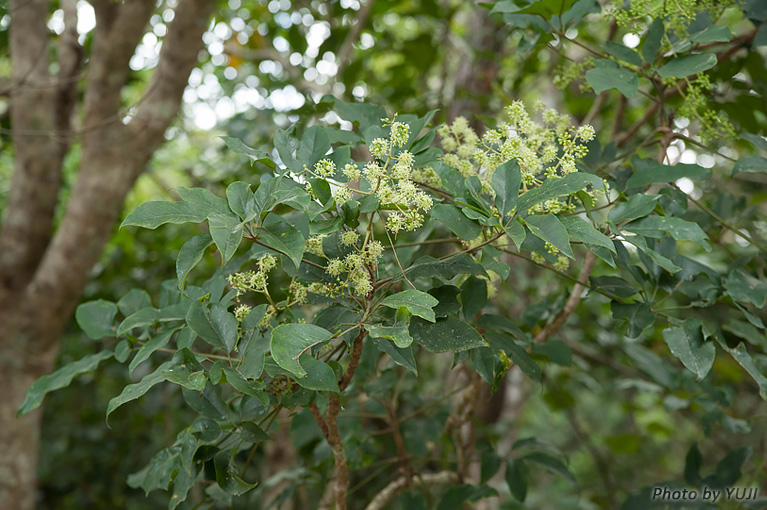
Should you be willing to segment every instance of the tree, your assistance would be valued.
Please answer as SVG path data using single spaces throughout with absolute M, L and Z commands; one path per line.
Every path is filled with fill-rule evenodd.
M 77 39 L 77 1 L 61 1 L 65 29 L 54 45 L 47 26 L 51 2 L 44 0 L 20 0 L 9 2 L 12 76 L 4 91 L 10 95 L 10 116 L 14 153 L 14 174 L 4 213 L 0 241 L 0 340 L 5 354 L 1 373 L 7 396 L 0 405 L 1 439 L 7 447 L 0 456 L 0 464 L 5 475 L 0 483 L 0 499 L 14 502 L 17 508 L 34 507 L 39 426 L 39 413 L 16 420 L 16 409 L 32 381 L 53 369 L 58 349 L 58 339 L 119 216 L 125 196 L 163 138 L 164 131 L 176 116 L 190 71 L 196 64 L 213 3 L 205 0 L 180 0 L 165 38 L 159 63 L 140 103 L 126 112 L 121 92 L 130 75 L 129 62 L 146 31 L 148 21 L 155 8 L 155 2 L 140 0 L 120 4 L 105 0 L 92 2 L 98 21 L 93 39 L 84 48 Z M 55 213 L 59 203 L 63 162 L 76 140 L 81 148 L 80 169 L 65 212 L 53 235 Z M 48 55 L 54 51 L 58 72 L 52 73 Z M 85 87 L 81 94 L 79 84 L 86 69 Z
M 509 29 L 519 55 L 486 75 L 533 100 L 560 87 L 559 107 L 579 119 L 512 100 L 502 115 L 480 100 L 463 107 L 476 115 L 430 129 L 433 114 L 391 116 L 384 108 L 325 97 L 301 110 L 308 120 L 331 110 L 354 127 L 351 132 L 318 124 L 276 132 L 273 152 L 258 151 L 231 137 L 226 144 L 256 163 L 261 177 L 229 184 L 223 198 L 205 189 L 179 188 L 181 202 L 148 202 L 131 213 L 122 224 L 155 228 L 164 223 L 207 222 L 210 230 L 189 239 L 177 256 L 177 275 L 152 297 L 137 288 L 119 302 L 94 301 L 77 308 L 78 323 L 92 339 L 105 338 L 106 350 L 63 368 L 33 385 L 20 412 L 32 411 L 47 393 L 112 356 L 140 376 L 108 405 L 107 416 L 164 381 L 179 388 L 185 404 L 200 416 L 177 427 L 178 436 L 129 482 L 147 491 L 171 488 L 170 506 L 221 502 L 232 506 L 291 502 L 298 506 L 446 508 L 495 497 L 557 507 L 573 503 L 579 481 L 588 504 L 604 508 L 665 508 L 663 490 L 733 487 L 744 473 L 758 478 L 761 459 L 750 459 L 755 442 L 737 435 L 763 426 L 754 419 L 765 395 L 763 233 L 755 221 L 765 205 L 753 188 L 764 185 L 764 59 L 760 57 L 766 15 L 755 1 L 742 6 L 711 2 L 680 6 L 637 1 L 602 15 L 596 2 L 497 2 L 489 16 Z M 481 388 L 511 387 L 534 421 L 509 405 L 502 412 L 504 430 L 480 419 Z M 289 431 L 298 465 L 264 478 L 265 447 L 280 421 Z M 211 275 L 194 268 L 213 248 L 223 265 Z M 542 85 L 539 73 L 562 63 L 553 84 Z M 634 465 L 652 465 L 659 473 L 636 473 Z M 540 475 L 543 470 L 559 475 L 558 482 Z

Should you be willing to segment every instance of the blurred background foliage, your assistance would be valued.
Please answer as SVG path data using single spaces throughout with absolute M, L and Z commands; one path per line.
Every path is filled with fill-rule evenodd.
M 619 109 L 627 127 L 642 119 L 649 105 L 640 98 L 628 103 L 617 93 L 595 96 L 578 72 L 570 84 L 558 90 L 554 77 L 568 75 L 568 66 L 589 56 L 585 49 L 464 0 L 228 1 L 221 1 L 204 39 L 207 48 L 185 94 L 183 113 L 126 202 L 126 212 L 149 200 L 175 199 L 174 186 L 205 186 L 220 195 L 233 180 L 258 181 L 265 171 L 227 150 L 219 136 L 239 137 L 251 147 L 272 152 L 272 135 L 278 128 L 322 122 L 341 125 L 341 120 L 318 100 L 324 95 L 385 105 L 388 112 L 423 114 L 436 108 L 435 126 L 463 115 L 475 125 L 492 117 L 511 100 L 539 100 L 581 120 L 601 101 L 590 121 L 600 130 L 610 130 Z M 531 469 L 525 505 L 510 498 L 501 471 L 491 482 L 503 496 L 476 508 L 619 508 L 637 489 L 666 479 L 679 483 L 696 463 L 694 445 L 700 450 L 702 474 L 712 473 L 727 453 L 742 447 L 751 448 L 740 485 L 763 484 L 767 452 L 767 408 L 753 383 L 732 360 L 719 355 L 710 378 L 669 395 L 656 381 L 665 376 L 648 367 L 645 373 L 624 362 L 623 336 L 611 316 L 609 299 L 594 294 L 584 301 L 548 351 L 535 356 L 548 361 L 541 386 L 511 370 L 502 391 L 486 401 L 475 441 L 483 455 L 476 468 L 495 462 L 492 451 L 507 454 L 515 440 L 533 436 L 563 451 L 578 485 L 540 469 Z M 125 368 L 113 361 L 46 399 L 40 465 L 40 509 L 165 508 L 168 495 L 157 491 L 147 495 L 125 484 L 130 474 L 142 469 L 152 454 L 170 444 L 189 416 L 175 386 L 164 385 L 112 416 L 108 429 L 103 418 L 107 402 L 129 382 Z M 134 286 L 157 296 L 164 280 L 175 274 L 174 259 L 183 242 L 197 232 L 190 225 L 171 225 L 159 230 L 116 230 L 82 298 L 117 300 Z M 253 463 L 263 476 L 260 487 L 235 504 L 242 508 L 273 508 L 294 498 L 310 509 L 319 495 L 306 488 L 307 479 L 320 486 L 332 471 L 332 456 L 308 413 L 293 420 L 291 446 L 286 438 L 271 450 L 259 451 Z M 767 73 L 764 49 L 753 40 L 754 48 L 733 54 L 712 72 L 714 107 L 744 131 L 763 136 L 767 133 Z M 534 330 L 563 307 L 569 289 L 566 281 L 523 260 L 512 259 L 510 284 L 500 289 L 500 306 L 512 311 L 527 329 Z M 738 179 L 717 180 L 684 191 L 706 199 L 715 213 L 763 238 L 767 234 L 765 174 L 740 174 Z M 400 384 L 399 411 L 402 416 L 441 396 L 452 360 L 436 357 L 419 359 L 421 378 L 393 369 L 374 382 L 383 391 Z M 360 430 L 356 448 L 349 448 L 352 501 L 369 501 L 380 487 L 364 483 L 370 477 L 396 473 L 391 435 L 379 434 L 365 440 Z M 402 434 L 415 465 L 429 467 L 439 425 L 452 407 L 446 400 L 404 422 Z M 132 62 L 132 82 L 123 95 L 128 107 L 145 87 L 166 28 L 171 0 L 159 0 L 151 27 Z M 566 37 L 596 47 L 617 30 L 627 45 L 636 34 L 615 26 L 608 17 L 592 16 Z M 706 263 L 723 271 L 745 261 L 749 246 L 722 228 L 717 242 L 724 250 L 713 252 Z M 724 174 L 730 166 L 726 159 L 680 141 L 671 144 L 672 160 L 696 163 Z M 63 340 L 61 364 L 101 350 L 72 323 Z M 758 0 L 750 1 L 750 20 L 738 7 L 725 11 L 725 20 L 736 34 L 762 26 L 767 17 Z M 10 181 L 11 156 L 0 138 L 0 209 Z M 742 139 L 717 141 L 720 154 L 732 157 L 754 150 Z M 646 355 L 664 357 L 656 366 L 679 365 L 662 342 L 654 341 Z M 404 492 L 392 508 L 421 508 L 412 493 Z M 83 0 L 81 38 L 87 44 L 92 32 L 87 23 L 90 6 Z M 766 342 L 763 333 L 743 332 L 743 322 L 730 329 L 752 342 Z M 78 165 L 76 150 L 67 163 L 65 180 L 70 183 Z M 210 274 L 215 270 L 215 257 L 206 257 L 198 271 Z M 710 217 L 690 211 L 708 233 L 712 231 Z M 661 324 L 644 332 L 646 338 L 660 338 Z M 0 99 L 0 122 L 7 127 L 7 114 Z M 0 74 L 7 72 L 7 55 L 1 55 Z M 49 25 L 53 32 L 59 30 L 56 11 Z M 598 158 L 602 148 L 597 140 L 591 148 Z M 5 38 L 7 22 L 2 18 L 0 37 Z M 716 253 L 734 254 L 728 263 Z M 648 134 L 652 127 L 639 126 L 639 134 Z M 267 478 L 287 465 L 280 477 Z M 371 429 L 386 427 L 372 420 Z

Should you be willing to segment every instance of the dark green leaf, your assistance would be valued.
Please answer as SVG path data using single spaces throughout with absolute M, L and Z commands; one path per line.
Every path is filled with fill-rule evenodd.
M 642 59 L 633 49 L 629 48 L 622 44 L 607 40 L 602 47 L 607 53 L 616 58 L 630 64 L 640 67 L 642 66 Z
M 492 187 L 496 194 L 495 203 L 496 207 L 501 215 L 501 223 L 506 224 L 508 220 L 507 216 L 515 210 L 519 196 L 521 180 L 521 174 L 519 166 L 516 160 L 511 160 L 500 165 L 493 174 L 492 181 Z
M 531 215 L 524 218 L 528 228 L 532 233 L 555 247 L 565 255 L 574 260 L 574 256 L 570 244 L 570 237 L 566 228 L 553 214 L 547 214 L 545 215 Z
M 451 316 L 445 319 L 439 319 L 435 324 L 416 319 L 411 320 L 410 333 L 415 342 L 431 352 L 459 352 L 478 347 L 488 346 L 486 342 L 472 326 Z
M 653 211 L 657 203 L 659 196 L 655 195 L 647 195 L 639 193 L 631 196 L 628 201 L 617 203 L 610 211 L 608 215 L 608 219 L 616 224 L 629 221 L 646 216 Z
M 480 313 L 487 303 L 487 284 L 486 280 L 478 278 L 472 275 L 462 284 L 460 298 L 462 305 L 464 320 L 473 321 L 476 315 Z
M 453 233 L 463 240 L 470 241 L 480 236 L 482 232 L 482 227 L 475 221 L 471 220 L 461 212 L 461 210 L 456 206 L 444 204 L 435 204 L 431 210 L 431 216 L 439 221 L 449 228 Z
M 215 456 L 214 461 L 217 482 L 219 487 L 229 494 L 235 496 L 240 496 L 255 488 L 257 484 L 251 484 L 244 481 L 238 476 L 236 467 L 230 464 L 233 455 L 228 451 L 222 451 Z
M 767 172 L 767 159 L 759 156 L 751 156 L 740 158 L 733 167 L 732 175 L 742 172 L 755 173 L 763 173 Z
M 693 320 L 687 320 L 683 327 L 673 327 L 663 330 L 663 337 L 673 355 L 681 361 L 683 365 L 696 375 L 698 380 L 703 379 L 707 374 L 713 365 L 715 357 L 715 346 L 713 342 L 706 342 L 702 333 L 700 323 Z
M 703 72 L 714 67 L 717 63 L 717 58 L 715 54 L 691 54 L 673 59 L 658 69 L 657 71 L 660 76 L 664 78 L 682 78 Z
M 595 229 L 592 225 L 581 218 L 576 216 L 563 216 L 558 218 L 568 231 L 570 237 L 589 245 L 601 246 L 615 253 L 615 249 L 611 239 L 601 232 Z
M 583 172 L 574 172 L 559 178 L 548 179 L 539 187 L 531 190 L 520 197 L 516 207 L 520 211 L 526 211 L 532 207 L 540 203 L 579 191 L 589 185 L 601 189 L 604 185 L 603 180 L 594 175 Z
M 227 201 L 230 209 L 244 221 L 250 221 L 255 217 L 256 213 L 254 195 L 250 188 L 250 184 L 240 181 L 235 181 L 228 186 L 226 190 Z
M 122 405 L 130 401 L 138 399 L 154 386 L 164 380 L 162 372 L 172 365 L 173 361 L 167 361 L 159 366 L 155 371 L 143 377 L 140 382 L 125 386 L 120 394 L 110 400 L 108 404 L 105 418 L 108 424 L 109 415 Z
M 460 510 L 464 507 L 464 503 L 477 501 L 484 498 L 493 497 L 498 495 L 496 491 L 487 485 L 475 486 L 466 484 L 459 486 L 449 488 L 442 498 L 437 506 L 437 510 Z
M 465 253 L 442 260 L 438 260 L 430 256 L 425 256 L 418 259 L 405 271 L 408 278 L 413 279 L 421 277 L 422 278 L 439 277 L 448 280 L 460 274 L 478 275 L 487 276 L 485 270 L 469 255 Z M 396 281 L 402 279 L 401 273 L 393 278 Z
M 129 374 L 131 377 L 136 367 L 146 360 L 158 349 L 163 348 L 170 340 L 172 336 L 179 328 L 172 329 L 163 331 L 155 335 L 140 348 L 129 365 Z
M 101 362 L 112 357 L 113 353 L 105 350 L 98 353 L 86 356 L 76 361 L 63 366 L 52 373 L 48 375 L 43 376 L 33 383 L 27 392 L 24 400 L 17 412 L 17 417 L 24 415 L 39 407 L 47 393 L 69 386 L 74 377 L 78 375 L 96 370 Z
M 75 313 L 75 317 L 79 326 L 90 339 L 97 340 L 107 336 L 115 336 L 114 319 L 117 313 L 117 306 L 112 302 L 100 299 L 99 300 L 87 302 L 78 306 Z
M 760 368 L 756 364 L 743 343 L 738 344 L 737 348 L 730 348 L 723 339 L 721 334 L 717 334 L 716 337 L 721 347 L 733 357 L 737 363 L 741 365 L 757 384 L 759 388 L 760 395 L 762 399 L 767 400 L 767 379 Z
M 440 302 L 431 295 L 414 289 L 409 289 L 386 297 L 381 304 L 390 308 L 397 309 L 401 306 L 407 308 L 411 314 L 421 317 L 431 322 L 435 322 L 436 318 L 433 309 Z
M 633 303 L 625 304 L 611 301 L 611 309 L 613 317 L 617 319 L 624 319 L 629 323 L 628 336 L 632 338 L 638 337 L 644 329 L 652 325 L 655 320 L 655 314 L 651 312 L 650 305 L 646 303 Z
M 296 158 L 300 164 L 305 165 L 310 169 L 313 169 L 315 164 L 322 159 L 326 155 L 330 148 L 330 140 L 323 126 L 310 126 L 304 133 L 302 137 L 296 153 Z
M 192 390 L 182 387 L 182 394 L 185 401 L 193 410 L 206 417 L 215 420 L 225 420 L 227 416 L 228 412 L 226 404 L 221 395 L 221 387 L 207 384 L 202 392 Z
M 759 309 L 763 309 L 767 303 L 767 282 L 762 281 L 752 276 L 742 269 L 735 269 L 729 275 L 724 284 L 725 289 L 733 300 L 744 303 L 750 302 Z
M 263 241 L 275 250 L 287 255 L 295 265 L 295 267 L 299 267 L 302 259 L 305 248 L 305 240 L 301 232 L 296 229 L 292 226 L 283 222 L 274 223 L 255 229 L 255 233 L 263 236 Z
M 525 501 L 527 492 L 527 487 L 528 469 L 524 461 L 515 459 L 508 459 L 506 469 L 505 478 L 511 493 L 518 501 L 523 502 Z
M 308 374 L 299 362 L 299 357 L 314 346 L 329 340 L 333 335 L 327 330 L 311 324 L 283 324 L 276 327 L 272 332 L 270 345 L 273 359 L 278 365 L 298 378 L 303 378 Z
M 644 60 L 652 65 L 655 61 L 662 44 L 663 37 L 665 33 L 662 19 L 655 18 L 648 29 L 641 52 Z
M 196 300 L 192 302 L 186 317 L 186 322 L 195 333 L 203 340 L 213 346 L 225 348 L 229 351 L 233 348 L 236 341 L 238 323 L 232 314 L 227 312 L 226 308 L 218 304 L 213 304 L 210 310 L 206 309 L 203 304 Z
M 629 70 L 621 66 L 616 62 L 612 60 L 597 60 L 595 63 L 596 67 L 587 71 L 585 75 L 586 79 L 597 94 L 610 89 L 616 89 L 627 98 L 631 98 L 636 94 L 639 84 L 636 74 Z
M 613 276 L 592 276 L 590 279 L 593 288 L 601 290 L 611 296 L 622 298 L 630 297 L 638 293 L 640 291 L 627 281 L 622 278 Z
M 687 221 L 680 218 L 664 216 L 653 215 L 632 222 L 624 227 L 625 230 L 653 238 L 663 238 L 667 234 L 678 241 L 683 240 L 693 241 L 702 247 L 707 251 L 711 251 L 711 247 L 707 240 L 708 236 L 697 223 Z
M 729 27 L 724 26 L 710 25 L 704 29 L 690 35 L 688 38 L 691 42 L 701 44 L 716 42 L 729 42 L 733 36 L 732 32 Z
M 222 214 L 214 214 L 209 216 L 210 234 L 218 249 L 222 257 L 222 265 L 226 264 L 234 255 L 241 242 L 243 235 L 243 226 L 238 217 L 231 214 L 226 215 Z
M 509 335 L 492 331 L 487 331 L 485 336 L 493 348 L 503 350 L 514 363 L 529 377 L 536 382 L 540 383 L 542 379 L 540 368 L 523 347 L 515 342 Z
M 232 151 L 236 153 L 245 155 L 251 159 L 251 163 L 260 162 L 268 166 L 273 169 L 276 168 L 276 164 L 271 159 L 270 155 L 263 151 L 254 149 L 244 144 L 240 139 L 223 135 L 221 138 Z
M 186 242 L 179 251 L 176 261 L 176 273 L 178 281 L 178 288 L 183 291 L 186 279 L 189 273 L 201 260 L 206 250 L 213 242 L 212 238 L 209 233 L 204 233 L 193 237 Z
M 536 464 L 548 471 L 565 479 L 574 484 L 577 483 L 575 478 L 565 463 L 561 460 L 551 455 L 541 452 L 535 452 L 524 455 L 521 459 L 528 463 L 531 462 Z
M 378 349 L 378 350 L 387 354 L 391 357 L 394 362 L 410 371 L 417 376 L 418 375 L 415 358 L 413 354 L 412 347 L 402 348 L 398 348 L 392 341 L 385 338 L 373 338 L 373 342 Z
M 151 201 L 139 205 L 134 211 L 129 214 L 121 224 L 120 228 L 127 226 L 136 226 L 150 229 L 154 229 L 166 223 L 199 223 L 205 220 L 207 216 L 207 211 L 200 208 L 195 204 L 187 202 Z
M 672 182 L 684 177 L 692 179 L 701 180 L 708 179 L 711 175 L 711 170 L 700 166 L 696 164 L 683 164 L 681 163 L 671 166 L 655 163 L 647 167 L 636 168 L 634 174 L 630 177 L 626 183 L 627 188 L 645 187 L 650 184 L 665 182 Z

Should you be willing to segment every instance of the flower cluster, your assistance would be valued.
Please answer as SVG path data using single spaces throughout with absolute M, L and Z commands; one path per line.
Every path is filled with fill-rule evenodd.
M 672 2 L 659 2 L 655 0 L 630 0 L 628 7 L 624 8 L 624 1 L 618 2 L 607 10 L 608 14 L 614 16 L 618 25 L 636 33 L 641 32 L 647 23 L 647 19 L 664 19 L 664 23 L 668 32 L 673 32 L 680 40 L 687 37 L 690 25 L 702 14 L 715 22 L 728 7 L 737 6 L 741 3 L 737 0 L 676 0 Z M 670 48 L 670 41 L 665 42 Z
M 268 281 L 268 272 L 277 266 L 277 258 L 269 254 L 264 254 L 258 261 L 258 271 L 249 271 L 241 273 L 234 273 L 228 276 L 228 280 L 231 287 L 237 290 L 238 296 L 248 291 L 264 293 L 268 293 L 267 287 Z
M 458 118 L 450 125 L 443 126 L 438 130 L 445 153 L 443 161 L 456 169 L 464 176 L 477 175 L 483 185 L 483 191 L 492 194 L 491 179 L 496 168 L 504 162 L 514 159 L 519 163 L 525 190 L 540 185 L 542 178 L 556 178 L 577 171 L 576 160 L 585 156 L 588 151 L 584 144 L 595 139 L 595 129 L 587 124 L 575 129 L 569 116 L 560 114 L 552 109 L 546 109 L 542 103 L 537 103 L 534 110 L 541 111 L 542 122 L 533 121 L 521 101 L 516 101 L 506 108 L 508 121 L 499 124 L 497 128 L 488 130 L 479 138 L 464 118 Z
M 353 290 L 355 294 L 362 296 L 367 295 L 373 288 L 371 278 L 371 274 L 378 263 L 378 259 L 382 256 L 384 248 L 380 242 L 372 240 L 367 243 L 363 249 L 355 251 L 346 255 L 343 259 L 337 258 L 330 259 L 326 267 L 326 272 L 337 280 L 338 284 L 342 287 L 347 286 Z

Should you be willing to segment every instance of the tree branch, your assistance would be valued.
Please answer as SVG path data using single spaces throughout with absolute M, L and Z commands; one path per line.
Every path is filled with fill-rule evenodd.
M 562 312 L 556 317 L 554 321 L 543 328 L 535 337 L 533 341 L 535 343 L 543 342 L 560 329 L 570 315 L 575 311 L 581 300 L 583 292 L 588 285 L 588 279 L 593 269 L 596 259 L 596 255 L 589 251 L 586 255 L 582 269 L 578 277 L 578 281 L 573 288 Z
M 50 0 L 12 0 L 10 4 L 11 19 L 9 40 L 12 71 L 10 95 L 10 115 L 15 152 L 14 171 L 0 234 L 0 307 L 8 306 L 15 292 L 23 288 L 32 278 L 50 240 L 61 179 L 63 151 L 51 137 L 36 137 L 25 134 L 31 130 L 53 131 L 55 127 L 56 93 L 48 68 L 49 35 L 46 22 Z
M 445 485 L 453 485 L 459 483 L 459 475 L 451 471 L 444 471 L 432 474 L 414 475 L 409 478 L 405 477 L 401 477 L 389 483 L 368 505 L 365 510 L 383 510 L 390 501 L 410 485 L 414 485 L 422 487 L 429 487 Z
M 375 2 L 375 0 L 367 0 L 358 11 L 356 23 L 352 26 L 348 35 L 343 44 L 337 53 L 337 58 L 338 64 L 336 76 L 337 81 L 349 63 L 354 44 L 359 40 L 360 34 L 366 23 Z
M 147 91 L 136 109 L 136 113 L 129 126 L 136 136 L 137 146 L 144 148 L 147 144 L 152 152 L 162 141 L 162 135 L 177 114 L 181 103 L 183 92 L 187 85 L 190 72 L 197 65 L 199 52 L 203 49 L 202 37 L 215 4 L 209 0 L 180 0 L 175 12 L 175 16 L 169 27 L 161 50 L 158 64 Z

